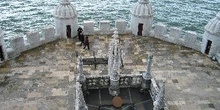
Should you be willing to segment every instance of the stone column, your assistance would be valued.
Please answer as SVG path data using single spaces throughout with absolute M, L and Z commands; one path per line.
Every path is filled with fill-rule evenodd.
M 152 63 L 153 55 L 150 55 L 148 58 L 147 69 L 147 73 L 151 74 L 151 69 Z M 146 73 L 145 75 L 147 75 Z
M 143 78 L 142 85 L 141 84 L 142 87 L 141 91 L 146 91 L 144 90 L 150 89 L 151 79 L 151 69 L 152 63 L 153 55 L 149 55 L 151 56 L 148 56 L 148 60 L 146 68 L 148 70 L 142 74 L 142 80 Z
M 121 49 L 118 46 L 119 42 L 117 38 L 118 38 L 118 34 L 117 29 L 114 31 L 114 35 L 112 37 L 114 38 L 112 44 L 112 54 L 111 52 L 112 56 L 112 61 L 113 61 L 111 65 L 112 66 L 111 69 L 112 69 L 110 75 L 110 82 L 109 93 L 113 96 L 117 96 L 120 92 L 119 81 L 120 77 L 119 75 L 120 63 L 119 65 L 120 61 L 119 49 Z
M 109 92 L 112 96 L 116 96 L 120 93 L 119 80 L 120 78 L 116 70 L 114 68 L 113 74 L 114 75 L 110 76 L 110 83 Z
M 113 46 L 111 41 L 109 44 L 108 60 L 108 75 L 111 75 L 112 71 L 113 57 Z
M 79 81 L 80 85 L 81 83 L 83 87 L 83 91 L 87 91 L 86 80 L 86 78 L 84 74 L 83 73 L 83 61 L 81 56 L 79 56 L 78 67 L 78 74 L 76 79 L 78 83 Z
M 75 110 L 88 110 L 88 108 L 85 101 L 83 93 L 81 86 L 83 86 L 78 82 L 76 82 L 76 93 L 75 106 Z
M 153 110 L 162 110 L 165 106 L 164 98 L 165 96 L 165 82 L 163 82 L 162 87 L 161 86 L 160 91 L 157 95 L 155 100 L 153 104 L 154 106 Z

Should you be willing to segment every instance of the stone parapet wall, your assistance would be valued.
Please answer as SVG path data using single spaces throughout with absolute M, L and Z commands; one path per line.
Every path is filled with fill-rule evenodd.
M 188 31 L 183 31 L 183 30 L 179 28 L 173 27 L 168 28 L 166 25 L 159 23 L 157 25 L 156 23 L 155 29 L 151 31 L 151 35 L 153 35 L 150 37 L 154 37 L 161 40 L 172 43 L 183 46 L 199 51 L 201 51 L 201 40 L 200 42 L 199 37 L 197 33 L 196 32 Z
M 9 58 L 12 58 L 18 56 L 21 52 L 35 48 L 39 46 L 55 40 L 60 38 L 60 35 L 55 35 L 55 31 L 54 27 L 50 26 L 44 28 L 40 31 L 34 31 L 30 32 L 25 36 L 27 37 L 21 36 L 14 37 L 9 39 L 9 41 L 11 45 L 10 49 L 6 49 L 8 50 Z M 155 29 L 150 31 L 150 36 L 168 42 L 183 46 L 194 49 L 194 50 L 201 51 L 201 41 L 197 39 L 199 38 L 197 33 L 189 31 L 183 31 L 183 30 L 179 28 L 173 27 L 167 28 L 169 27 L 163 24 L 159 23 L 155 25 Z M 84 35 L 106 34 L 113 34 L 113 33 L 116 27 L 118 30 L 118 34 L 131 34 L 131 29 L 132 28 L 128 27 L 128 22 L 124 20 L 116 20 L 115 23 L 115 27 L 111 27 L 111 22 L 107 20 L 100 21 L 99 23 L 99 27 L 97 29 L 94 25 L 96 21 L 90 20 L 86 20 L 88 21 L 83 21 L 83 29 Z
M 150 36 L 168 42 L 183 46 L 199 51 L 201 51 L 201 42 L 197 33 L 195 32 L 189 31 L 185 31 L 181 29 L 176 27 L 172 27 L 168 28 L 168 26 L 161 23 L 159 23 L 155 25 L 155 29 L 150 31 Z M 131 34 L 131 28 L 128 27 L 128 22 L 124 20 L 116 20 L 115 23 L 115 27 L 111 27 L 110 22 L 111 21 L 105 20 L 99 22 L 99 27 L 97 28 L 94 27 L 95 21 L 91 20 L 87 20 L 89 21 L 84 21 L 83 24 L 84 34 L 87 35 L 102 34 L 100 35 L 107 34 L 113 34 L 115 28 L 119 29 L 118 30 L 118 34 Z
M 87 20 L 83 22 L 83 31 L 84 35 L 88 35 L 101 34 L 101 35 L 108 34 L 113 34 L 113 33 L 116 27 L 118 30 L 118 34 L 131 34 L 131 30 L 128 26 L 127 28 L 128 22 L 124 20 L 116 20 L 115 23 L 115 27 L 111 27 L 111 21 L 107 20 L 105 20 L 99 21 L 99 25 L 98 28 L 96 28 L 94 27 L 95 21 L 91 20 Z
M 217 62 L 220 63 L 220 53 L 217 53 L 215 57 L 216 57 Z
M 57 40 L 59 37 L 60 39 L 59 35 L 55 35 L 55 31 L 54 27 L 50 26 L 44 28 L 40 31 L 33 31 L 29 32 L 26 36 L 20 35 L 21 36 L 11 37 L 9 39 L 10 46 L 7 50 L 7 53 L 9 57 L 10 58 L 14 58 L 20 55 L 20 53 L 37 47 L 50 42 Z
M 7 52 L 6 47 L 4 40 L 4 33 L 1 28 L 0 26 L 0 48 L 2 52 L 3 52 L 1 57 L 4 56 L 2 57 L 4 58 L 0 58 L 0 67 L 3 63 L 3 62 L 7 60 L 8 58 L 8 56 L 6 50 Z

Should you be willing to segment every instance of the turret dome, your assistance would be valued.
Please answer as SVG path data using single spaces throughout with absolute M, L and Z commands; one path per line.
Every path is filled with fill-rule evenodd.
M 153 16 L 153 11 L 151 6 L 149 2 L 149 0 L 139 0 L 138 3 L 137 3 L 134 5 L 132 10 L 131 11 L 132 14 L 136 16 L 142 17 Z
M 211 34 L 215 35 L 220 36 L 220 11 L 216 16 L 215 18 L 211 19 L 205 27 L 205 30 Z
M 58 18 L 72 18 L 77 17 L 77 13 L 75 7 L 71 4 L 69 0 L 61 0 L 60 4 L 56 7 L 55 11 L 54 16 Z

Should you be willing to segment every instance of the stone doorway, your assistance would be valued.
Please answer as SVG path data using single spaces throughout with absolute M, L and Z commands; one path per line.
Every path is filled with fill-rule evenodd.
M 204 53 L 208 55 L 211 48 L 212 41 L 208 40 L 205 51 L 206 52 Z
M 142 36 L 143 26 L 142 22 L 141 24 L 140 22 L 138 25 L 138 31 L 137 35 Z
M 71 38 L 71 25 L 67 25 L 66 28 L 66 32 L 67 38 Z
M 4 61 L 4 57 L 3 48 L 4 47 L 0 46 L 0 61 Z

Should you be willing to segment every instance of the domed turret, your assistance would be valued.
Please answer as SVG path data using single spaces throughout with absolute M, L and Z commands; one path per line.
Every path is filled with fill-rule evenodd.
M 75 8 L 70 2 L 69 0 L 61 0 L 60 4 L 56 7 L 54 15 L 55 19 L 55 22 L 56 34 L 62 36 L 60 37 L 69 38 L 76 36 L 77 35 L 78 21 L 78 17 L 77 12 Z
M 205 27 L 205 31 L 209 32 L 211 34 L 215 35 L 220 36 L 220 11 L 216 16 L 215 18 L 211 19 Z
M 220 12 L 212 19 L 211 19 L 205 27 L 205 31 L 202 42 L 201 51 L 206 54 L 210 57 L 214 56 L 215 54 L 220 52 Z
M 77 17 L 77 13 L 74 6 L 72 5 L 71 4 L 68 0 L 62 0 L 55 10 L 55 12 L 54 16 L 58 18 L 72 18 Z
M 5 45 L 4 41 L 3 32 L 1 28 L 0 29 L 0 66 L 2 62 L 6 60 L 7 60 L 6 46 Z
M 136 16 L 142 17 L 153 16 L 153 11 L 151 5 L 149 5 L 149 0 L 139 0 L 139 2 L 134 5 L 131 13 Z
M 145 36 L 149 35 L 152 28 L 153 14 L 152 6 L 151 5 L 149 1 L 150 0 L 139 0 L 133 7 L 131 11 L 131 24 L 132 34 L 136 35 Z

